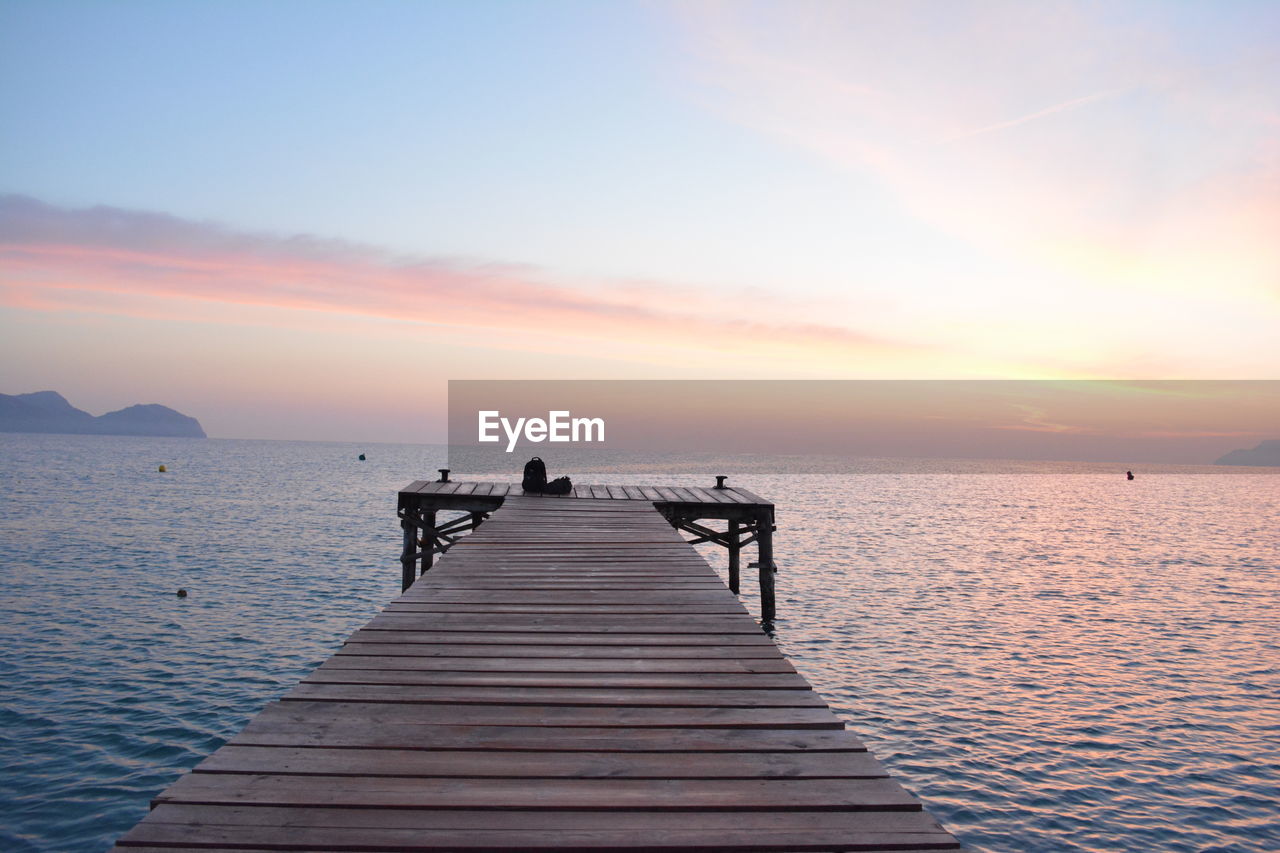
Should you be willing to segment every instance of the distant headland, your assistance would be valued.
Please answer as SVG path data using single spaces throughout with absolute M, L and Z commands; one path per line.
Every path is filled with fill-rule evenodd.
M 1274 440 L 1261 441 L 1255 448 L 1233 450 L 1216 460 L 1215 464 L 1220 465 L 1271 466 L 1280 466 L 1280 440 Z
M 96 417 L 74 407 L 59 393 L 51 390 L 32 393 L 14 395 L 0 394 L 0 432 L 115 435 L 207 438 L 198 420 L 164 406 L 155 404 L 135 405 Z

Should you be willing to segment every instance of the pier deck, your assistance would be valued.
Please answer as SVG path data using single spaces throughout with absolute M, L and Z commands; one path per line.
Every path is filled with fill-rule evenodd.
M 240 734 L 158 796 L 149 815 L 118 842 L 118 848 L 281 850 L 482 850 L 747 851 L 956 849 L 959 845 L 887 773 L 787 661 L 707 563 L 683 539 L 649 496 L 565 499 L 517 494 L 504 494 L 500 510 L 466 537 L 292 691 L 257 715 Z

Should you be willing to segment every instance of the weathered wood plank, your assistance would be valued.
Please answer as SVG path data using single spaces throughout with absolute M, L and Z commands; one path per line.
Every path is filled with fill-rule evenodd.
M 926 813 L 909 811 L 826 811 L 747 813 L 740 812 L 562 811 L 546 810 L 515 812 L 421 809 L 386 810 L 291 807 L 226 807 L 166 804 L 158 806 L 146 821 L 122 840 L 121 845 L 164 845 L 196 842 L 233 845 L 238 849 L 254 849 L 248 845 L 274 844 L 282 848 L 326 850 L 592 850 L 640 851 L 703 850 L 794 850 L 955 849 L 957 845 Z
M 836 752 L 865 752 L 865 747 L 850 731 L 834 729 L 703 728 L 637 728 L 416 724 L 370 719 L 297 722 L 279 714 L 261 713 L 229 742 L 243 745 L 349 748 L 355 747 L 467 751 L 488 749 L 533 751 L 636 752 Z
M 335 654 L 374 655 L 424 657 L 507 657 L 568 660 L 658 658 L 676 660 L 785 660 L 775 645 L 706 645 L 696 642 L 680 645 L 608 645 L 589 642 L 571 643 L 524 642 L 515 644 L 495 642 L 452 642 L 453 635 L 413 634 L 414 642 L 408 644 L 401 638 L 379 633 L 371 639 L 364 637 L 350 639 Z
M 469 613 L 473 614 L 492 613 L 510 614 L 523 613 L 602 615 L 611 614 L 687 616 L 692 615 L 742 615 L 746 610 L 738 603 L 704 603 L 608 604 L 586 603 L 531 604 L 513 603 L 435 602 L 425 600 L 390 604 L 384 611 L 390 613 Z
M 738 599 L 723 586 L 707 590 L 669 590 L 620 592 L 615 590 L 537 591 L 507 588 L 496 590 L 466 590 L 447 587 L 431 587 L 421 581 L 391 604 L 446 602 L 494 602 L 543 604 L 593 602 L 603 604 L 715 602 L 728 602 L 737 603 Z
M 718 658 L 674 659 L 668 658 L 541 658 L 492 656 L 486 657 L 439 657 L 376 655 L 338 653 L 324 663 L 318 669 L 405 670 L 417 672 L 497 672 L 530 675 L 543 672 L 568 673 L 795 673 L 794 667 L 786 659 Z
M 687 615 L 678 620 L 660 616 L 624 613 L 608 614 L 525 614 L 469 613 L 465 614 L 394 612 L 383 611 L 366 625 L 366 630 L 390 629 L 395 630 L 530 632 L 586 633 L 595 632 L 661 634 L 748 634 L 754 636 L 760 633 L 758 627 L 742 614 L 718 615 Z
M 408 809 L 391 811 L 313 808 L 236 807 L 218 812 L 214 806 L 176 805 L 157 806 L 156 817 L 159 823 L 216 823 L 220 819 L 227 825 L 295 826 L 300 827 L 349 826 L 353 827 L 426 830 L 477 827 L 499 830 L 602 829 L 644 830 L 666 828 L 764 831 L 788 816 L 777 812 L 752 813 L 707 811 L 686 812 L 630 810 L 613 814 L 606 811 L 569 811 L 541 810 L 522 813 L 496 813 L 491 810 L 462 810 Z M 938 824 L 922 811 L 890 811 L 878 812 L 831 810 L 791 812 L 793 825 L 824 829 L 855 827 L 863 831 L 894 832 L 936 832 Z
M 684 646 L 698 647 L 702 643 L 714 643 L 719 646 L 738 646 L 777 650 L 766 635 L 738 634 L 647 634 L 602 632 L 590 633 L 429 631 L 380 630 L 361 629 L 353 634 L 347 642 L 421 644 L 447 643 L 452 644 L 571 646 L 583 645 L 601 647 L 612 645 L 643 647 Z
M 304 682 L 297 685 L 281 698 L 285 702 L 298 700 L 311 701 L 321 700 L 366 703 L 480 705 L 593 706 L 604 708 L 648 706 L 676 708 L 712 707 L 717 708 L 745 708 L 774 707 L 783 708 L 826 707 L 826 703 L 810 689 L 711 689 L 703 690 L 640 688 L 530 687 L 508 685 L 495 687 L 465 686 L 437 687 L 422 685 L 378 684 L 336 684 Z
M 834 752 L 806 753 L 793 750 L 773 752 L 705 752 L 599 753 L 575 751 L 470 751 L 463 757 L 452 751 L 403 750 L 392 748 L 341 748 L 226 745 L 198 765 L 194 773 L 213 773 L 389 777 L 494 779 L 517 778 L 558 779 L 740 779 L 857 779 L 888 778 L 884 767 L 866 752 Z
M 320 724 L 358 722 L 363 725 L 379 722 L 409 726 L 432 725 L 598 727 L 688 729 L 843 729 L 843 723 L 826 707 L 791 708 L 659 707 L 616 707 L 603 715 L 599 707 L 575 706 L 388 704 L 316 700 L 273 703 L 259 715 Z
M 693 674 L 661 673 L 552 672 L 521 672 L 503 671 L 488 673 L 447 672 L 380 668 L 367 670 L 322 666 L 302 680 L 307 684 L 351 684 L 457 686 L 534 687 L 553 687 L 643 688 L 700 690 L 717 689 L 739 689 L 762 690 L 774 689 L 805 690 L 809 685 L 797 674 L 697 673 Z
M 724 780 L 540 779 L 536 785 L 524 779 L 470 779 L 465 785 L 449 779 L 316 775 L 188 773 L 155 799 L 156 805 L 169 803 L 286 806 L 390 808 L 551 809 L 657 810 L 690 811 L 711 809 L 741 811 L 786 811 L 794 809 L 890 810 L 920 811 L 920 802 L 890 779 L 778 779 Z

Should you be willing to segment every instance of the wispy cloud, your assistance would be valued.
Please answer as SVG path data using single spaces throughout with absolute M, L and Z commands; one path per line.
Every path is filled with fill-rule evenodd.
M 1251 53 L 1227 40 L 1199 46 L 1204 55 L 1178 52 L 1174 35 L 1161 28 L 1178 26 L 1178 12 L 1138 17 L 1071 2 L 842 4 L 796 0 L 783 15 L 765 16 L 751 3 L 705 3 L 679 7 L 709 103 L 738 122 L 820 156 L 856 178 L 869 178 L 890 189 L 913 214 L 951 236 L 962 237 L 1007 256 L 1065 264 L 1093 276 L 1113 272 L 1119 284 L 1135 284 L 1134 267 L 1146 267 L 1155 279 L 1167 279 L 1179 264 L 1159 259 L 1167 249 L 1188 250 L 1188 232 L 1200 232 L 1199 251 L 1236 260 L 1242 243 L 1208 226 L 1223 215 L 1242 226 L 1280 216 L 1280 202 L 1272 191 L 1280 174 L 1274 141 L 1280 60 L 1275 52 Z M 1248 249 L 1265 256 L 1267 272 L 1280 266 L 1273 240 L 1270 251 L 1249 236 Z M 1247 277 L 1231 275 L 1231 286 L 1253 287 L 1262 271 L 1252 266 Z M 1103 256 L 1111 270 L 1097 268 Z
M 1075 109 L 1120 94 L 1122 90 L 1115 89 L 1076 98 L 1012 119 L 969 130 L 955 132 L 943 138 L 943 142 L 952 142 L 1022 125 L 1045 117 Z
M 372 247 L 313 237 L 254 234 L 165 215 L 103 207 L 68 211 L 22 196 L 0 196 L 0 300 L 9 305 L 60 310 L 103 306 L 114 297 L 125 312 L 138 312 L 138 298 L 166 300 L 169 312 L 182 303 L 198 319 L 202 303 L 387 319 L 431 329 L 486 335 L 520 334 L 526 345 L 537 348 L 537 340 L 628 343 L 639 349 L 677 348 L 684 351 L 733 352 L 853 361 L 918 354 L 921 349 L 849 327 L 788 316 L 784 300 L 756 299 L 749 305 L 713 302 L 709 297 L 623 282 L 582 285 L 557 281 L 544 271 L 514 264 L 407 258 Z
M 981 349 L 986 340 L 1032 364 L 1060 363 L 1073 375 L 1272 376 L 1280 366 L 1269 340 L 1280 317 L 1280 157 L 1275 135 L 1280 56 L 1247 28 L 1225 27 L 1210 39 L 1187 39 L 1202 16 L 1165 3 L 1146 10 L 1075 2 L 834 3 L 794 0 L 782 15 L 750 2 L 690 3 L 676 7 L 702 87 L 695 96 L 723 116 L 823 165 L 850 199 L 887 198 L 882 218 L 866 217 L 889 245 L 902 245 L 897 234 L 910 233 L 921 254 L 944 272 L 902 277 L 901 297 L 915 305 L 948 304 L 955 327 L 975 330 L 959 344 Z M 959 274 L 980 263 L 993 271 L 953 300 Z

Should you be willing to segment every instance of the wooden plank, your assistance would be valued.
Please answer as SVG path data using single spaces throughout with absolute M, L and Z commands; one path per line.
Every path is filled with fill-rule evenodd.
M 888 778 L 883 766 L 864 751 L 808 753 L 791 750 L 772 752 L 700 752 L 600 753 L 576 751 L 471 751 L 463 758 L 453 751 L 403 750 L 392 748 L 362 748 L 284 747 L 227 745 L 200 763 L 194 773 L 216 773 L 387 777 L 503 779 L 507 778 L 568 779 L 859 779 Z
M 702 487 L 697 490 L 700 495 L 704 495 L 709 502 L 732 505 L 738 503 L 730 496 L 728 488 L 722 489 L 717 489 L 713 487 Z
M 570 726 L 413 724 L 364 718 L 298 722 L 279 714 L 262 713 L 251 722 L 230 743 L 241 745 L 352 748 L 356 747 L 466 751 L 491 749 L 532 751 L 635 752 L 773 752 L 793 750 L 805 753 L 828 752 L 865 752 L 865 747 L 850 731 L 836 729 L 704 728 L 643 728 Z
M 516 644 L 490 643 L 454 643 L 450 635 L 417 635 L 417 641 L 413 643 L 379 634 L 371 641 L 350 638 L 335 654 L 342 654 L 423 657 L 493 657 L 550 658 L 568 660 L 600 659 L 605 660 L 641 658 L 652 659 L 693 660 L 733 659 L 738 660 L 785 660 L 775 645 L 705 645 L 701 643 L 649 645 L 525 642 Z
M 706 811 L 691 812 L 630 810 L 613 814 L 606 811 L 571 811 L 541 810 L 522 813 L 496 813 L 491 810 L 465 810 L 409 809 L 389 811 L 330 808 L 302 809 L 297 808 L 243 807 L 217 812 L 216 807 L 174 804 L 158 806 L 156 816 L 161 823 L 216 823 L 220 820 L 241 825 L 314 827 L 337 826 L 422 830 L 470 827 L 501 830 L 604 829 L 652 830 L 665 826 L 680 829 L 748 830 L 761 831 L 785 821 L 793 825 L 827 829 L 855 826 L 865 831 L 896 832 L 935 832 L 938 826 L 922 811 L 847 811 L 843 810 L 751 813 Z
M 715 573 L 703 567 L 690 567 L 674 563 L 663 564 L 645 560 L 643 565 L 629 565 L 622 563 L 607 565 L 582 562 L 561 564 L 550 578 L 546 569 L 517 564 L 506 564 L 488 569 L 483 579 L 475 578 L 475 573 L 458 564 L 441 569 L 429 580 L 437 587 L 452 586 L 458 589 L 465 589 L 472 583 L 504 584 L 508 587 L 522 588 L 527 584 L 557 584 L 559 589 L 569 584 L 589 589 L 609 583 L 616 584 L 647 583 L 666 584 L 675 589 L 686 587 L 698 587 L 714 589 L 718 579 Z
M 256 844 L 274 844 L 295 849 L 394 850 L 545 850 L 578 849 L 651 851 L 681 849 L 713 850 L 884 849 L 955 849 L 957 845 L 925 813 L 914 811 L 811 811 L 751 813 L 737 812 L 567 811 L 497 812 L 486 810 L 399 809 L 395 811 L 320 807 L 223 807 L 164 803 L 120 843 L 131 845 L 162 845 L 196 842 L 234 845 L 237 850 Z
M 604 591 L 656 591 L 675 588 L 675 592 L 690 591 L 712 592 L 716 589 L 715 582 L 696 580 L 675 581 L 666 577 L 641 578 L 634 579 L 550 580 L 541 579 L 524 581 L 523 585 L 531 591 L 557 591 L 572 592 L 593 589 Z M 473 580 L 455 588 L 461 589 L 498 591 L 509 588 L 510 583 L 499 580 Z
M 547 580 L 555 580 L 558 567 L 584 569 L 622 569 L 647 568 L 679 571 L 711 578 L 716 574 L 704 564 L 694 563 L 670 550 L 630 550 L 620 546 L 611 554 L 605 542 L 604 547 L 592 549 L 564 547 L 556 557 L 537 558 L 537 543 L 524 543 L 510 547 L 469 547 L 459 542 L 459 558 L 440 569 L 460 576 L 477 575 L 487 569 L 516 569 L 544 575 Z M 556 547 L 553 542 L 546 547 Z M 636 567 L 637 562 L 645 565 Z
M 496 686 L 485 687 L 467 686 L 434 687 L 425 685 L 334 684 L 302 682 L 282 697 L 281 701 L 333 701 L 378 704 L 522 705 L 532 705 L 544 707 L 569 706 L 625 707 L 710 708 L 785 708 L 826 707 L 825 702 L 811 690 L 759 689 L 714 689 L 700 690 L 678 689 Z
M 399 599 L 394 606 L 398 609 L 453 609 L 457 612 L 465 612 L 460 608 L 481 610 L 488 608 L 571 608 L 593 607 L 619 609 L 628 612 L 643 612 L 649 609 L 668 609 L 674 613 L 698 608 L 731 609 L 743 607 L 736 599 L 722 595 L 720 591 L 692 587 L 668 593 L 664 590 L 642 591 L 606 591 L 589 589 L 565 591 L 531 590 L 513 593 L 502 590 L 467 590 L 475 596 L 465 596 L 456 591 L 451 595 L 440 594 L 437 601 L 431 596 Z M 535 593 L 544 598 L 556 597 L 562 600 L 553 603 L 533 599 Z
M 606 715 L 597 707 L 579 706 L 477 705 L 453 704 L 386 704 L 325 700 L 297 701 L 274 703 L 258 715 L 323 725 L 335 723 L 418 725 L 529 726 L 688 729 L 843 729 L 843 723 L 827 707 L 785 708 L 764 707 L 750 708 L 700 707 L 678 708 L 654 706 L 615 707 Z
M 738 614 L 724 616 L 708 615 L 688 615 L 676 621 L 667 617 L 625 613 L 598 615 L 574 614 L 512 614 L 472 613 L 466 614 L 387 612 L 383 611 L 366 625 L 365 630 L 408 630 L 493 632 L 544 632 L 571 633 L 610 632 L 677 635 L 682 634 L 741 634 L 758 635 L 760 630 L 753 621 Z
M 772 503 L 760 497 L 754 493 L 746 489 L 740 488 L 735 488 L 735 491 L 741 496 L 746 499 L 748 503 L 759 506 L 772 507 Z
M 699 486 L 687 486 L 682 488 L 692 496 L 692 500 L 696 502 L 709 503 L 719 503 L 719 500 L 711 494 L 709 489 Z
M 536 605 L 562 603 L 632 604 L 697 603 L 736 603 L 737 599 L 724 586 L 708 590 L 696 589 L 641 591 L 628 591 L 588 589 L 572 591 L 542 591 L 522 589 L 464 590 L 442 587 L 428 588 L 421 581 L 393 602 L 393 604 L 458 602 L 463 603 L 490 603 L 495 602 Z
M 456 672 L 452 671 L 379 668 L 363 670 L 346 667 L 322 667 L 302 679 L 304 684 L 357 684 L 504 687 L 549 687 L 685 689 L 689 690 L 734 689 L 766 690 L 773 689 L 808 689 L 808 684 L 797 674 L 697 673 L 690 674 L 668 673 L 614 673 L 597 671 L 581 672 Z
M 514 850 L 525 851 L 598 850 L 638 853 L 679 850 L 716 851 L 782 851 L 786 853 L 834 849 L 835 839 L 851 840 L 850 832 L 842 829 L 819 833 L 802 831 L 800 837 L 776 826 L 756 834 L 737 831 L 670 831 L 661 833 L 660 845 L 633 846 L 643 836 L 653 840 L 655 834 L 633 830 L 565 831 L 526 832 L 473 829 L 427 831 L 415 830 L 348 830 L 341 827 L 297 830 L 228 827 L 208 825 L 193 829 L 169 824 L 152 824 L 148 818 L 147 826 L 112 850 L 147 849 L 177 853 L 259 853 L 284 850 L 343 851 L 474 851 Z M 858 836 L 858 844 L 838 846 L 842 850 L 870 853 L 959 849 L 955 843 L 943 846 L 928 842 L 943 834 L 868 834 Z M 163 839 L 182 839 L 188 834 L 223 839 L 228 846 L 187 846 L 176 840 L 169 844 Z M 162 829 L 172 834 L 155 835 Z
M 626 591 L 643 592 L 655 592 L 670 588 L 674 593 L 693 592 L 715 592 L 715 583 L 693 579 L 676 581 L 666 577 L 654 577 L 633 579 L 561 580 L 523 580 L 521 584 L 531 591 L 561 591 L 567 594 L 592 590 L 622 592 Z M 479 591 L 500 591 L 510 588 L 510 583 L 499 580 L 476 580 L 467 582 L 455 588 Z
M 741 615 L 745 609 L 738 602 L 710 603 L 684 603 L 668 602 L 649 604 L 562 603 L 552 604 L 454 602 L 433 602 L 429 600 L 392 603 L 383 611 L 389 613 L 492 613 L 513 614 L 517 613 L 538 614 L 598 614 L 665 615 L 679 617 L 690 615 Z
M 416 672 L 451 672 L 458 673 L 499 672 L 526 675 L 543 673 L 795 673 L 794 667 L 783 658 L 746 659 L 698 658 L 689 659 L 655 658 L 553 658 L 549 659 L 521 657 L 437 657 L 353 654 L 340 652 L 322 664 L 317 671 L 330 669 L 385 670 L 406 670 Z
M 722 780 L 540 779 L 535 786 L 524 779 L 470 779 L 466 784 L 429 778 L 357 777 L 329 775 L 235 774 L 188 773 L 155 799 L 155 805 L 171 803 L 279 806 L 407 808 L 522 809 L 669 810 L 786 811 L 798 808 L 816 809 L 920 811 L 920 803 L 890 779 L 782 779 Z
M 714 643 L 720 646 L 755 647 L 763 649 L 777 649 L 765 634 L 736 634 L 730 635 L 708 634 L 685 634 L 673 635 L 622 633 L 575 633 L 428 631 L 362 630 L 354 633 L 347 642 L 417 644 L 446 643 L 456 645 L 468 644 L 491 645 L 588 646 L 603 647 L 611 645 L 641 647 L 686 646 L 697 647 L 705 643 Z

